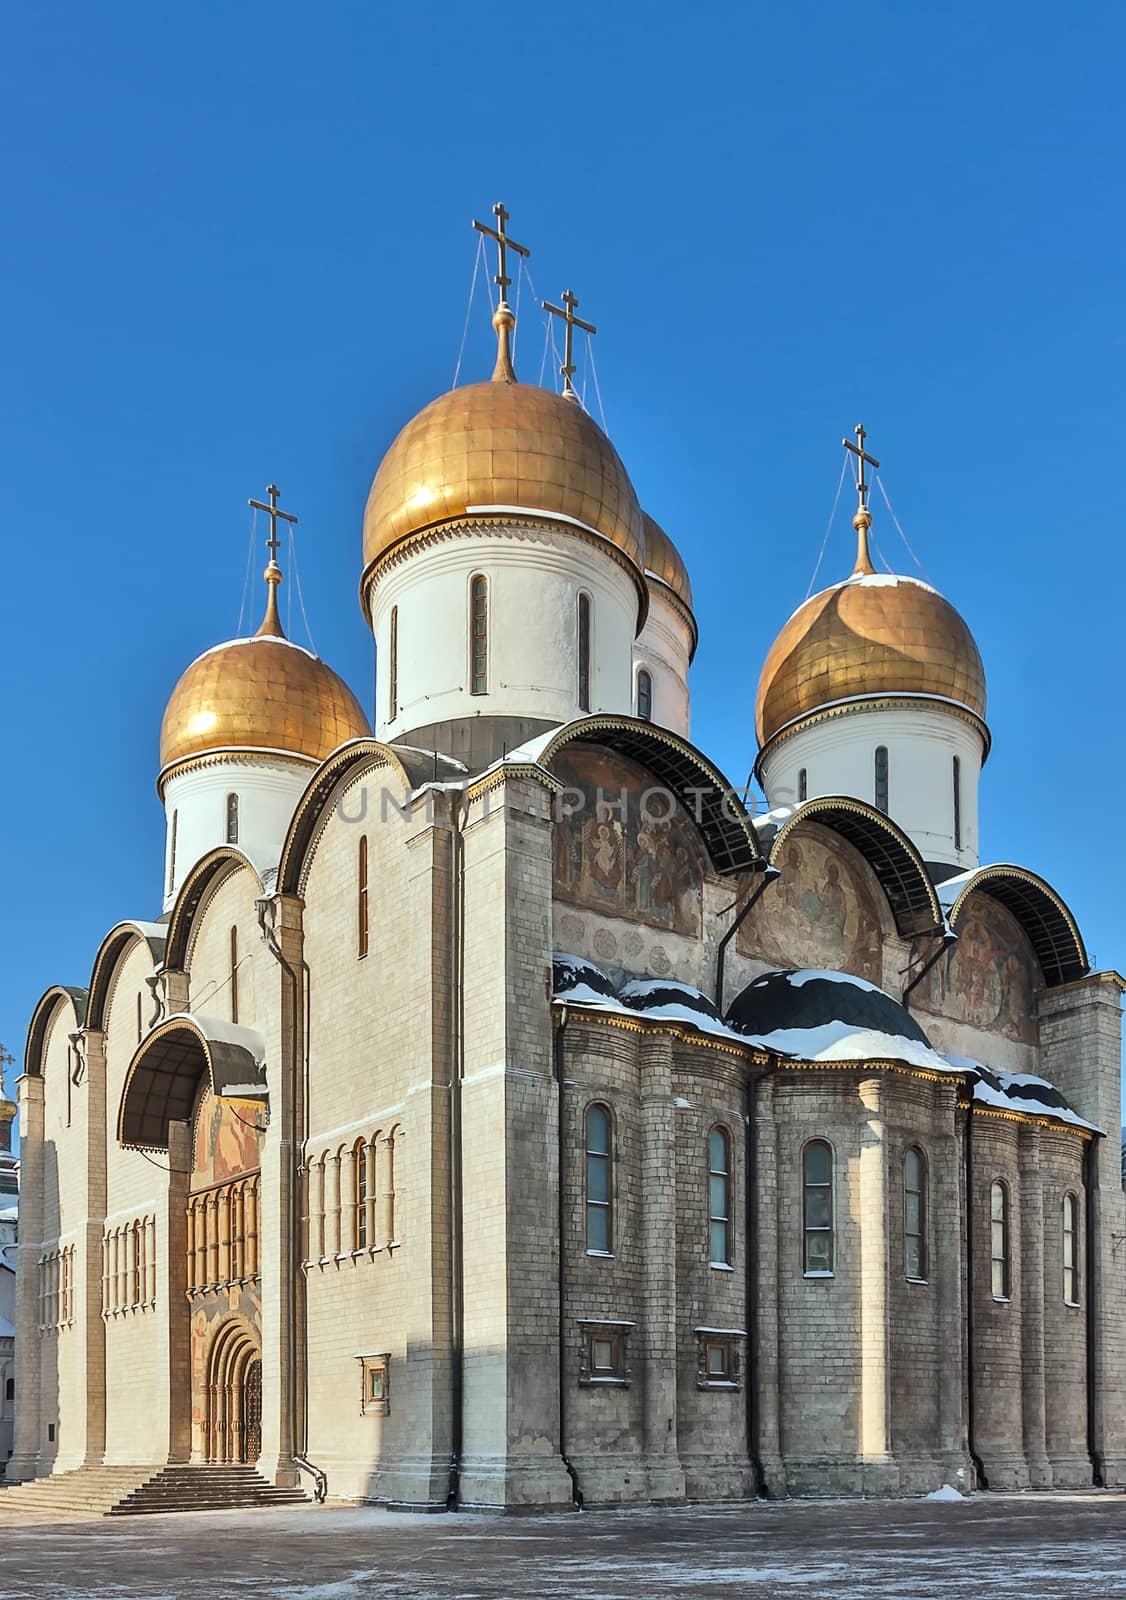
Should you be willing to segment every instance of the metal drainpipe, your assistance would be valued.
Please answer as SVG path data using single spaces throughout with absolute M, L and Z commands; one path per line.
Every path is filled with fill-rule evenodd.
M 460 1469 L 463 1447 L 464 1421 L 464 1316 L 461 1085 L 464 1069 L 464 853 L 462 795 L 451 793 L 451 1048 L 449 1090 L 450 1319 L 451 1323 L 451 1432 L 447 1511 L 456 1510 L 460 1500 Z
M 565 1005 L 561 1008 L 554 1036 L 554 1062 L 557 1087 L 557 1122 L 558 1204 L 557 1227 L 558 1249 L 558 1289 L 559 1321 L 558 1325 L 559 1453 L 571 1482 L 572 1500 L 576 1510 L 583 1510 L 583 1498 L 577 1474 L 566 1450 L 566 1409 L 567 1391 L 565 1354 L 566 1344 L 565 1290 L 566 1232 L 565 1177 L 567 1149 L 565 1114 L 564 1032 L 567 1024 L 567 1009 Z
M 745 1147 L 744 1172 L 746 1235 L 745 1262 L 746 1372 L 746 1394 L 745 1415 L 747 1450 L 754 1474 L 756 1498 L 770 1498 L 755 1435 L 757 1416 L 757 1316 L 759 1300 L 758 1201 L 758 1174 L 754 1160 L 755 1112 L 759 1082 L 777 1067 L 773 1058 L 764 1072 L 745 1084 Z
M 1105 1487 L 1104 1463 L 1096 1441 L 1096 1413 L 1097 1357 L 1096 1344 L 1099 1277 L 1095 1267 L 1097 1247 L 1093 1199 L 1094 1187 L 1096 1139 L 1096 1135 L 1087 1141 L 1083 1161 L 1086 1283 L 1085 1304 L 1086 1380 L 1086 1415 L 1087 1449 L 1091 1465 L 1093 1486 Z
M 927 975 L 941 957 L 958 942 L 958 936 L 950 931 L 946 931 L 938 948 L 927 960 L 916 975 L 905 987 L 902 994 L 901 1003 L 905 1009 L 909 1009 L 908 1003 L 911 992 Z
M 290 1186 L 290 1213 L 292 1261 L 294 1291 L 290 1298 L 291 1368 L 290 1394 L 291 1414 L 295 1420 L 301 1415 L 302 1448 L 291 1453 L 296 1466 L 314 1478 L 314 1501 L 323 1503 L 327 1495 L 327 1475 L 307 1458 L 308 1432 L 307 1383 L 300 1382 L 298 1354 L 304 1347 L 298 1298 L 303 1277 L 300 1243 L 300 1214 L 299 1201 L 301 1177 L 296 1160 Z M 271 902 L 268 897 L 256 902 L 260 929 L 267 947 L 283 969 L 291 985 L 294 1019 L 298 1016 L 300 989 L 297 974 L 284 955 L 267 913 Z M 291 1139 L 294 1152 L 304 1148 L 304 1140 L 298 1141 L 296 1095 L 291 1093 Z M 297 1082 L 299 1044 L 294 1031 L 291 1067 L 293 1084 Z M 308 1083 L 308 1054 L 306 1050 L 303 1081 Z M 302 962 L 303 967 L 308 974 L 307 963 Z
M 763 874 L 762 881 L 751 895 L 731 925 L 725 932 L 718 944 L 715 989 L 715 1003 L 718 1010 L 723 1014 L 723 991 L 726 951 L 728 945 L 747 916 L 771 882 L 782 876 L 780 870 L 770 866 L 764 861 L 760 860 L 754 864 L 753 870 L 761 870 Z
M 964 1144 L 966 1204 L 966 1244 L 967 1266 L 966 1322 L 967 1338 L 967 1446 L 977 1479 L 977 1487 L 987 1491 L 989 1486 L 982 1461 L 976 1450 L 975 1429 L 975 1323 L 974 1308 L 975 1300 L 974 1277 L 974 1190 L 972 1081 L 966 1079 L 970 1100 L 966 1120 Z

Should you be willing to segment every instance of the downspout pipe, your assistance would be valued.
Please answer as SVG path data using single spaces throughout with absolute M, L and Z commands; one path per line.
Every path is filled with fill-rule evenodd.
M 1105 1487 L 1105 1472 L 1102 1454 L 1098 1447 L 1096 1419 L 1097 1382 L 1097 1334 L 1100 1285 L 1097 1264 L 1097 1236 L 1094 1199 L 1097 1162 L 1097 1134 L 1086 1141 L 1083 1160 L 1086 1283 L 1085 1290 L 1086 1399 L 1086 1420 L 1087 1450 L 1091 1464 L 1092 1482 L 1095 1487 Z
M 715 991 L 715 1003 L 722 1016 L 725 963 L 728 945 L 767 887 L 781 875 L 780 870 L 768 865 L 763 859 L 755 863 L 753 870 L 760 870 L 763 874 L 761 882 L 750 896 L 730 926 L 721 937 L 717 952 Z
M 919 985 L 944 954 L 958 942 L 958 935 L 947 929 L 943 934 L 941 942 L 938 947 L 904 988 L 901 999 L 901 1003 L 905 1009 L 909 1009 L 909 998 L 915 987 Z
M 965 1314 L 967 1341 L 966 1369 L 967 1373 L 967 1447 L 974 1469 L 978 1489 L 988 1490 L 989 1486 L 983 1464 L 976 1448 L 975 1425 L 975 1392 L 976 1374 L 975 1351 L 975 1316 L 974 1185 L 973 1132 L 973 1080 L 965 1079 L 970 1101 L 966 1116 L 964 1143 L 966 1214 L 967 1289 Z
M 756 1432 L 758 1405 L 758 1336 L 757 1319 L 760 1300 L 758 1239 L 759 1227 L 758 1175 L 754 1158 L 758 1088 L 763 1078 L 776 1069 L 777 1061 L 773 1057 L 763 1073 L 748 1078 L 745 1087 L 745 1141 L 744 1170 L 746 1245 L 744 1254 L 745 1276 L 746 1363 L 745 1400 L 746 1447 L 754 1476 L 756 1498 L 769 1498 L 769 1491 L 757 1444 Z
M 323 1503 L 327 1496 L 327 1474 L 307 1458 L 308 1431 L 307 1382 L 301 1382 L 299 1352 L 303 1352 L 305 1343 L 298 1300 L 303 1274 L 300 1240 L 300 1199 L 303 1159 L 290 1175 L 290 1227 L 294 1289 L 289 1302 L 291 1344 L 290 1381 L 291 1417 L 301 1419 L 301 1446 L 290 1453 L 294 1464 L 313 1478 L 315 1502 Z M 297 973 L 284 955 L 270 916 L 270 908 L 277 900 L 267 897 L 256 902 L 260 930 L 268 949 L 280 965 L 290 984 L 294 1022 L 305 1008 L 300 1005 L 301 985 Z M 293 1029 L 290 1068 L 293 1091 L 290 1095 L 290 1129 L 292 1150 L 304 1152 L 305 1138 L 298 1139 L 296 1091 L 299 1068 L 297 1031 Z M 303 1067 L 307 1118 L 307 1050 Z M 304 960 L 302 964 L 307 978 L 309 970 Z
M 567 1400 L 568 1390 L 566 1364 L 566 1213 L 565 1179 L 568 1151 L 565 1092 L 565 1031 L 567 1024 L 567 1008 L 564 1004 L 559 1011 L 553 1038 L 554 1069 L 557 1088 L 557 1181 L 558 1203 L 557 1228 L 558 1260 L 558 1363 L 559 1453 L 570 1480 L 573 1506 L 578 1512 L 583 1509 L 584 1500 L 576 1471 L 567 1453 Z

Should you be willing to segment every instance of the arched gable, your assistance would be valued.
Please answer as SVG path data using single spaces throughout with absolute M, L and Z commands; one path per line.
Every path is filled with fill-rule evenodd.
M 837 796 L 816 798 L 798 806 L 776 831 L 770 843 L 769 864 L 778 866 L 784 859 L 786 842 L 794 829 L 811 820 L 839 834 L 869 862 L 886 896 L 899 935 L 906 937 L 943 929 L 942 906 L 921 856 L 912 841 L 891 819 L 871 805 L 855 799 Z
M 212 890 L 232 872 L 244 867 L 252 873 L 259 893 L 264 892 L 263 879 L 247 854 L 230 845 L 216 848 L 200 859 L 185 879 L 178 895 L 168 923 L 163 965 L 170 971 L 185 971 L 191 938 L 199 911 Z
M 67 1031 L 74 1031 L 84 1026 L 87 1006 L 88 992 L 84 988 L 55 985 L 46 991 L 37 1004 L 29 1024 L 25 1054 L 24 1072 L 32 1076 L 42 1076 L 44 1053 L 51 1025 L 60 1006 L 69 1006 L 74 1027 Z
M 600 714 L 572 722 L 547 736 L 544 744 L 534 747 L 534 760 L 550 772 L 556 756 L 572 741 L 581 741 L 614 751 L 648 770 L 695 820 L 715 872 L 726 874 L 748 870 L 761 865 L 762 855 L 754 825 L 737 792 L 720 771 L 690 743 L 674 733 L 637 718 Z
M 948 920 L 954 932 L 968 915 L 974 895 L 986 895 L 1006 908 L 1023 929 L 1033 949 L 1046 985 L 1050 987 L 1074 981 L 1089 972 L 1089 961 L 1077 923 L 1064 901 L 1046 881 L 1024 868 L 1009 864 L 994 864 L 954 877 L 939 886 L 939 893 L 948 910 Z
M 437 753 L 390 745 L 374 739 L 358 739 L 347 744 L 324 761 L 311 778 L 291 820 L 278 868 L 277 888 L 280 893 L 303 894 L 311 859 L 331 811 L 344 792 L 366 773 L 388 768 L 402 786 L 404 796 L 427 782 L 465 775 L 463 765 Z
M 165 925 L 131 920 L 118 923 L 106 936 L 95 958 L 89 987 L 85 1026 L 99 1031 L 103 1028 L 115 979 L 121 962 L 127 951 L 139 941 L 146 942 L 155 966 L 160 964 L 164 957 L 167 930 Z
M 127 1072 L 119 1109 L 116 1135 L 122 1145 L 161 1150 L 168 1148 L 168 1128 L 171 1121 L 191 1121 L 195 1109 L 200 1084 L 205 1075 L 215 1097 L 266 1100 L 265 1043 L 255 1031 L 215 1018 L 184 1013 L 170 1017 L 153 1029 L 136 1049 Z

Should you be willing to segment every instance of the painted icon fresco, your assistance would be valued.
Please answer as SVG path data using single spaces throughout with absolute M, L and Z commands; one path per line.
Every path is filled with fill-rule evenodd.
M 257 1102 L 218 1100 L 209 1087 L 205 1087 L 198 1102 L 194 1129 L 192 1189 L 197 1190 L 259 1169 L 262 1137 L 257 1127 L 262 1115 L 261 1105 Z
M 1026 1043 L 1037 1043 L 1034 995 L 1041 982 L 1037 960 L 1020 925 L 1004 907 L 980 892 L 971 897 L 958 925 L 958 944 L 938 962 L 914 992 L 913 1004 L 918 1008 Z M 927 952 L 919 940 L 912 959 L 924 960 Z
M 741 953 L 784 967 L 802 966 L 846 971 L 878 984 L 882 983 L 883 941 L 877 898 L 881 891 L 864 864 L 850 859 L 850 853 L 839 841 L 817 836 L 810 827 L 786 841 L 778 863 L 782 876 L 762 897 L 740 929 L 738 943 Z
M 702 885 L 707 863 L 704 848 L 693 819 L 645 768 L 612 752 L 575 742 L 555 758 L 552 769 L 567 789 L 558 799 L 554 829 L 553 886 L 557 901 L 694 938 L 700 937 L 702 920 Z

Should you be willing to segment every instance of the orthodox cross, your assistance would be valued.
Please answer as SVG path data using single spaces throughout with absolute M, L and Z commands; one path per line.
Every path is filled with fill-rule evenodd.
M 499 270 L 494 280 L 499 287 L 501 304 L 507 304 L 506 291 L 511 282 L 507 272 L 507 252 L 510 248 L 526 259 L 530 257 L 531 251 L 513 240 L 508 236 L 506 229 L 509 214 L 502 203 L 498 202 L 492 208 L 498 225 L 495 229 L 477 220 L 473 220 L 473 227 L 482 234 L 494 240 L 498 246 L 498 258 Z
M 841 440 L 844 447 L 858 457 L 859 473 L 857 485 L 860 508 L 866 509 L 869 490 L 865 477 L 865 463 L 878 470 L 880 465 L 877 459 L 866 453 L 865 446 L 867 431 L 862 424 L 858 424 L 854 430 L 858 443 L 854 444 L 848 439 Z
M 0 1086 L 2 1088 L 3 1076 L 7 1068 L 14 1064 L 15 1058 L 3 1045 L 0 1045 Z
M 299 519 L 295 516 L 279 509 L 277 502 L 280 491 L 276 485 L 270 484 L 265 492 L 269 498 L 269 505 L 251 498 L 248 503 L 251 507 L 266 513 L 270 519 L 270 538 L 266 541 L 271 554 L 271 562 L 276 566 L 276 553 L 280 543 L 277 537 L 277 522 L 279 518 L 293 525 L 297 524 Z
M 576 325 L 592 335 L 598 331 L 594 325 L 577 317 L 574 313 L 580 302 L 569 288 L 561 295 L 564 309 L 547 302 L 543 302 L 543 309 L 558 317 L 562 318 L 565 324 L 565 359 L 560 371 L 564 378 L 564 395 L 576 398 L 571 379 L 576 369 L 573 360 L 573 330 Z

